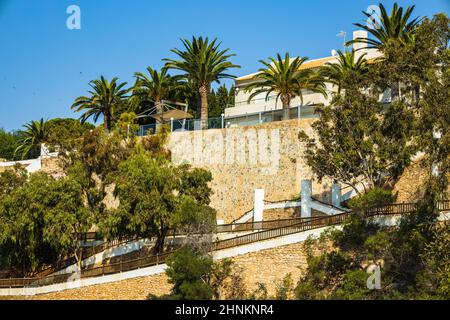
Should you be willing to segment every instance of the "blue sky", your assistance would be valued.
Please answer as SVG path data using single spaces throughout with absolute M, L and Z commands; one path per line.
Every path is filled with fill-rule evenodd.
M 134 71 L 144 71 L 147 66 L 162 67 L 161 58 L 173 57 L 169 50 L 180 45 L 180 38 L 201 35 L 218 38 L 237 55 L 233 61 L 243 67 L 233 72 L 238 76 L 256 71 L 259 67 L 258 60 L 288 51 L 292 55 L 306 56 L 312 59 L 330 55 L 331 49 L 342 49 L 342 39 L 335 36 L 342 29 L 350 34 L 356 28 L 351 24 L 363 20 L 362 11 L 379 2 L 370 0 L 317 0 L 313 1 L 285 0 L 270 1 L 266 0 L 168 0 L 162 1 L 142 0 L 0 0 L 0 126 L 7 130 L 19 129 L 24 123 L 34 119 L 60 117 L 77 117 L 69 107 L 75 98 L 86 93 L 89 81 L 102 75 L 109 77 L 118 76 L 122 81 L 132 82 Z M 399 0 L 402 6 L 416 4 L 416 15 L 431 15 L 437 12 L 450 12 L 450 0 Z M 73 3 L 81 8 L 81 30 L 68 30 L 66 26 L 66 8 Z M 381 1 L 390 8 L 394 1 Z

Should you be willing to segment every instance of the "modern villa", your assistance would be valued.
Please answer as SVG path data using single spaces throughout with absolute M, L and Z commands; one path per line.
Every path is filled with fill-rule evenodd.
M 281 101 L 276 102 L 276 95 L 272 94 L 266 102 L 265 93 L 258 95 L 249 102 L 248 99 L 252 92 L 246 92 L 245 87 L 252 82 L 254 77 L 258 73 L 254 73 L 237 78 L 235 81 L 236 93 L 235 106 L 225 109 L 225 118 L 242 116 L 247 115 L 249 116 L 282 109 Z M 302 116 L 307 117 L 311 117 L 313 113 L 313 106 L 319 104 L 328 104 L 331 100 L 331 93 L 326 98 L 321 94 L 305 91 L 303 93 L 303 105 L 297 96 L 291 103 L 291 108 L 295 109 L 300 106 Z M 302 65 L 301 69 L 316 69 L 323 66 L 327 63 L 337 63 L 338 59 L 338 55 L 334 55 L 307 61 Z M 375 49 L 368 49 L 365 44 L 357 43 L 353 47 L 357 52 L 356 58 L 360 57 L 362 54 L 366 54 L 366 59 L 370 62 L 382 55 Z M 358 30 L 353 33 L 353 39 L 360 38 L 368 38 L 367 32 L 362 30 Z M 328 93 L 336 92 L 337 88 L 328 82 L 325 87 Z M 390 100 L 384 96 L 380 99 L 387 102 Z M 297 110 L 293 110 L 294 115 Z M 296 114 L 293 118 L 297 118 Z

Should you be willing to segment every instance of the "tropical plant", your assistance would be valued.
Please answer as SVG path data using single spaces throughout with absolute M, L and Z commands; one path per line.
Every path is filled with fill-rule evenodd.
M 42 119 L 39 121 L 33 121 L 23 126 L 26 129 L 21 131 L 21 137 L 18 143 L 18 147 L 16 148 L 15 153 L 16 154 L 20 153 L 22 159 L 29 154 L 33 149 L 40 148 L 42 144 L 48 142 L 50 132 L 48 122 Z
M 3 160 L 11 161 L 14 160 L 18 160 L 15 155 L 15 152 L 14 152 L 17 147 L 17 145 L 20 140 L 20 132 L 16 131 L 10 132 L 5 131 L 4 129 L 0 128 L 0 162 Z
M 148 67 L 147 69 L 149 76 L 139 72 L 135 73 L 136 81 L 133 90 L 133 98 L 138 100 L 139 109 L 143 107 L 146 109 L 148 105 L 154 105 L 156 109 L 156 113 L 159 114 L 163 112 L 162 100 L 170 99 L 173 98 L 177 84 L 174 78 L 167 73 L 167 68 L 163 67 L 160 71 Z
M 327 81 L 338 87 L 338 93 L 340 93 L 342 88 L 348 87 L 348 82 L 355 83 L 361 83 L 361 75 L 368 73 L 368 65 L 366 59 L 366 54 L 362 54 L 360 57 L 356 58 L 355 51 L 353 50 L 349 52 L 343 52 L 339 50 L 337 63 L 326 63 L 324 67 L 322 67 L 321 73 Z
M 298 96 L 303 104 L 303 97 L 302 90 L 309 90 L 316 93 L 320 93 L 326 96 L 325 85 L 320 74 L 316 73 L 311 69 L 302 69 L 302 65 L 309 58 L 299 58 L 291 59 L 287 52 L 283 61 L 281 54 L 277 54 L 277 59 L 270 57 L 269 61 L 259 60 L 265 67 L 260 69 L 258 74 L 253 78 L 253 82 L 246 86 L 245 90 L 251 93 L 247 101 L 249 101 L 259 94 L 266 93 L 266 101 L 273 92 L 277 93 L 276 100 L 281 99 L 284 112 L 283 119 L 289 119 L 289 109 L 291 101 Z
M 389 16 L 383 4 L 380 3 L 379 6 L 381 14 L 379 18 L 379 28 L 374 28 L 366 24 L 356 23 L 354 25 L 365 30 L 372 35 L 375 39 L 365 38 L 358 38 L 350 41 L 346 44 L 349 45 L 356 43 L 363 43 L 368 45 L 368 48 L 374 48 L 383 51 L 392 42 L 399 43 L 403 45 L 410 43 L 414 40 L 414 32 L 421 20 L 421 18 L 417 17 L 411 20 L 411 16 L 414 10 L 415 6 L 407 7 L 405 11 L 403 7 L 399 7 L 397 3 L 395 3 Z M 362 13 L 369 18 L 371 18 L 371 14 L 364 12 Z
M 187 39 L 181 40 L 185 50 L 176 49 L 170 50 L 180 57 L 181 60 L 165 59 L 167 68 L 182 71 L 183 73 L 176 77 L 185 81 L 191 82 L 192 86 L 198 91 L 199 95 L 198 104 L 201 116 L 202 129 L 206 129 L 208 125 L 208 96 L 212 82 L 220 83 L 221 79 L 236 77 L 225 72 L 231 68 L 239 68 L 240 66 L 236 65 L 228 60 L 236 54 L 228 54 L 229 49 L 221 50 L 220 48 L 221 42 L 218 43 L 216 38 L 211 41 L 207 38 L 199 37 L 200 38 L 193 37 L 191 42 Z
M 381 3 L 379 6 L 381 14 L 379 18 L 379 25 L 375 28 L 366 24 L 356 23 L 356 26 L 367 31 L 374 38 L 366 38 L 362 37 L 349 41 L 347 45 L 358 43 L 362 43 L 367 44 L 367 48 L 373 48 L 378 50 L 384 55 L 377 60 L 384 63 L 378 65 L 381 69 L 380 86 L 382 87 L 387 84 L 391 90 L 392 101 L 396 101 L 402 97 L 402 87 L 408 82 L 406 78 L 411 68 L 408 66 L 412 65 L 416 68 L 417 61 L 408 61 L 412 51 L 416 45 L 416 34 L 417 28 L 423 19 L 419 17 L 412 19 L 411 16 L 414 10 L 414 6 L 407 7 L 406 10 L 395 3 L 389 16 L 386 9 Z M 363 13 L 369 17 L 369 13 Z M 423 49 L 418 50 L 423 52 Z
M 101 78 L 90 82 L 91 91 L 89 91 L 91 97 L 81 96 L 77 98 L 71 108 L 78 112 L 86 110 L 81 116 L 80 119 L 83 123 L 92 116 L 95 123 L 98 119 L 103 114 L 104 120 L 104 125 L 107 131 L 111 130 L 116 110 L 123 108 L 127 98 L 128 89 L 124 88 L 127 83 L 125 82 L 119 83 L 117 76 L 110 81 L 106 80 L 102 75 Z

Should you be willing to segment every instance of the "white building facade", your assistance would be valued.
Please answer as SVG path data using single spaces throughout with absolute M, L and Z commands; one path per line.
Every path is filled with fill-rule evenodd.
M 225 117 L 235 117 L 247 115 L 253 115 L 282 109 L 281 101 L 276 102 L 276 94 L 274 93 L 269 96 L 267 101 L 265 92 L 255 97 L 249 102 L 248 99 L 252 92 L 246 92 L 245 87 L 253 81 L 254 77 L 257 73 L 254 73 L 240 77 L 235 80 L 236 93 L 235 102 L 235 106 L 230 108 L 225 109 Z M 301 113 L 307 117 L 313 113 L 314 105 L 321 104 L 330 104 L 333 92 L 336 92 L 337 88 L 330 83 L 326 83 L 326 89 L 328 96 L 324 97 L 323 95 L 305 90 L 303 93 L 303 104 L 298 96 L 291 103 L 292 112 L 296 114 L 295 108 L 298 108 L 299 118 Z M 327 63 L 337 63 L 339 57 L 335 56 L 326 57 L 307 61 L 302 65 L 301 69 L 317 69 L 323 66 Z M 366 54 L 367 61 L 373 60 L 381 55 L 376 49 L 367 49 L 365 44 L 357 43 L 353 47 L 357 52 L 355 58 L 359 58 L 362 54 Z M 366 31 L 358 30 L 353 33 L 353 39 L 360 38 L 367 38 L 368 35 Z M 384 100 L 384 96 L 380 99 Z

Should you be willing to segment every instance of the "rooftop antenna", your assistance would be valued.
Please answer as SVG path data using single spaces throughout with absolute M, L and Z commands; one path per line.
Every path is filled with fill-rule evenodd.
M 345 52 L 346 50 L 346 40 L 347 32 L 341 30 L 341 31 L 335 36 L 340 37 L 344 39 L 343 46 Z

